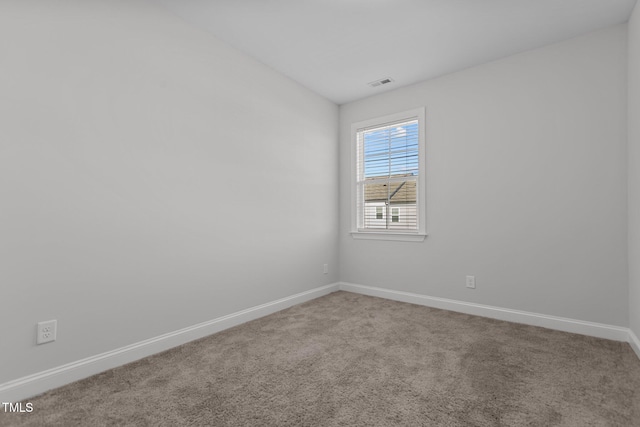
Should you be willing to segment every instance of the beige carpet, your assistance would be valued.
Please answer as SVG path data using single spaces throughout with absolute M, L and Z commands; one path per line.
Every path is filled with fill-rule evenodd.
M 61 388 L 29 400 L 35 409 L 31 414 L 0 414 L 1 425 L 34 426 L 112 425 L 159 426 L 392 426 L 640 426 L 640 362 L 627 344 L 510 323 L 343 292 L 338 292 Z

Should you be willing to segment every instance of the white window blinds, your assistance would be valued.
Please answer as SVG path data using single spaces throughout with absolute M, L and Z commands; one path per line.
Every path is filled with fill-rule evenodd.
M 420 165 L 419 122 L 417 118 L 374 126 L 357 130 L 356 138 L 357 142 L 356 188 L 357 194 L 357 228 L 362 231 L 388 230 L 403 231 L 415 231 L 419 229 L 418 200 L 418 191 Z

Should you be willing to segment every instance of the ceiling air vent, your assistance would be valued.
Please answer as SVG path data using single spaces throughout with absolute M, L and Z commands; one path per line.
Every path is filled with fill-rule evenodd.
M 388 84 L 394 81 L 392 78 L 385 78 L 381 79 L 368 83 L 369 86 L 373 87 L 377 87 L 383 85 Z

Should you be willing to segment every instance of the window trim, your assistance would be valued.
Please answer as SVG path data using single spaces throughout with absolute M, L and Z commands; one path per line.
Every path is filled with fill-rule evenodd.
M 419 108 L 356 122 L 351 125 L 351 202 L 350 206 L 351 212 L 351 236 L 355 239 L 411 241 L 418 242 L 424 240 L 427 235 L 426 230 L 426 128 L 426 110 L 424 106 Z M 419 136 L 418 140 L 419 148 L 419 163 L 416 195 L 418 214 L 418 229 L 414 231 L 401 231 L 395 230 L 387 231 L 378 229 L 370 231 L 366 230 L 358 230 L 358 212 L 357 201 L 358 197 L 357 182 L 358 142 L 357 134 L 359 130 L 376 126 L 382 126 L 388 123 L 413 120 L 418 119 Z

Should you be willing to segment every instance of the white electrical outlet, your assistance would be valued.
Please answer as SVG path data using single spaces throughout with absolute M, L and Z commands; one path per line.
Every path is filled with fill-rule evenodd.
M 324 274 L 328 274 L 328 264 L 324 264 L 323 267 L 323 272 Z
M 475 280 L 475 276 L 466 276 L 466 287 L 468 288 L 475 289 L 476 287 Z
M 38 322 L 37 327 L 37 344 L 43 344 L 48 342 L 55 341 L 56 337 L 57 329 L 57 320 L 49 320 L 51 321 Z

